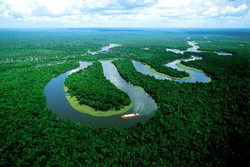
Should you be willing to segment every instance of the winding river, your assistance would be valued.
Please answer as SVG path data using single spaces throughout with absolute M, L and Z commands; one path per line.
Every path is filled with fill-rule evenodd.
M 48 108 L 55 112 L 58 117 L 65 119 L 71 119 L 76 122 L 84 125 L 88 124 L 94 127 L 114 127 L 123 128 L 133 126 L 140 122 L 144 122 L 151 118 L 155 114 L 157 107 L 155 101 L 146 93 L 142 90 L 132 85 L 127 83 L 119 74 L 115 66 L 109 61 L 101 61 L 105 76 L 109 80 L 116 86 L 120 89 L 126 92 L 129 96 L 134 106 L 128 111 L 124 114 L 135 113 L 140 113 L 140 116 L 136 117 L 132 119 L 120 119 L 123 114 L 106 117 L 100 117 L 92 116 L 88 114 L 81 113 L 76 110 L 71 106 L 66 98 L 66 94 L 64 91 L 64 83 L 67 76 L 82 69 L 85 69 L 92 64 L 88 62 L 80 62 L 80 67 L 69 71 L 57 77 L 52 79 L 46 86 L 44 90 L 46 97 Z
M 186 43 L 190 46 L 192 46 L 186 50 L 173 49 L 169 48 L 166 49 L 167 52 L 172 52 L 178 54 L 184 54 L 186 52 L 197 52 L 195 53 L 199 52 L 203 52 L 198 50 L 200 47 L 198 46 L 198 42 L 193 41 L 189 41 Z
M 89 54 L 94 55 L 95 55 L 102 52 L 106 52 L 110 50 L 112 48 L 117 47 L 122 45 L 116 44 L 110 44 L 107 46 L 102 47 L 102 49 L 98 51 L 88 51 Z
M 99 117 L 79 112 L 72 107 L 66 98 L 66 94 L 64 90 L 64 83 L 67 76 L 72 74 L 80 70 L 83 70 L 93 64 L 89 62 L 80 62 L 80 66 L 77 68 L 64 73 L 57 77 L 52 79 L 45 87 L 44 90 L 45 96 L 46 94 L 47 106 L 59 117 L 65 119 L 69 119 L 80 124 L 86 125 L 86 124 L 90 125 L 94 127 L 114 127 L 123 128 L 133 126 L 140 122 L 144 122 L 151 118 L 155 113 L 157 109 L 157 106 L 154 100 L 144 90 L 134 86 L 128 83 L 122 78 L 114 65 L 111 60 L 105 60 L 101 61 L 103 72 L 106 78 L 112 82 L 117 88 L 122 90 L 127 93 L 130 98 L 133 105 L 131 109 L 125 113 L 106 117 Z M 194 83 L 195 82 L 201 82 L 205 83 L 211 81 L 211 78 L 208 77 L 201 71 L 188 68 L 183 68 L 183 66 L 178 65 L 182 61 L 189 61 L 200 60 L 203 58 L 194 56 L 188 59 L 176 60 L 171 62 L 164 65 L 178 70 L 187 72 L 191 76 L 188 78 L 178 79 L 159 73 L 148 66 L 137 61 L 132 61 L 133 64 L 136 70 L 146 75 L 154 76 L 156 79 L 165 80 L 170 80 L 183 83 L 184 82 Z M 100 51 L 92 52 L 89 54 L 96 54 L 100 52 L 105 52 L 114 47 L 119 46 L 118 44 L 111 44 L 108 46 L 103 47 Z M 131 119 L 121 119 L 121 115 L 122 115 L 132 113 L 139 113 L 140 115 Z M 193 52 L 198 52 L 199 46 L 198 48 L 197 43 L 190 41 L 188 44 L 193 47 L 187 50 Z
M 199 45 L 198 47 L 198 42 L 194 41 L 187 41 L 187 44 L 190 46 L 192 46 L 186 50 L 182 50 L 169 48 L 166 49 L 167 52 L 172 52 L 178 54 L 184 54 L 186 52 L 193 52 L 197 53 L 204 52 L 209 52 L 207 51 L 201 51 L 197 49 L 200 49 Z M 223 56 L 230 56 L 234 55 L 232 53 L 224 52 L 212 52 L 215 53 L 218 55 Z M 213 41 L 205 41 L 209 43 Z
M 155 77 L 156 79 L 163 80 L 172 80 L 171 78 L 163 74 L 158 73 L 153 71 L 148 68 L 150 67 L 146 65 L 141 63 L 142 62 L 139 62 L 134 60 L 132 61 L 133 65 L 137 71 L 145 75 L 147 75 Z
M 206 83 L 211 81 L 212 80 L 201 71 L 189 69 L 186 69 L 179 66 L 177 65 L 183 61 L 187 62 L 190 61 L 199 60 L 203 59 L 201 57 L 193 56 L 191 58 L 187 59 L 176 60 L 172 62 L 165 64 L 165 66 L 173 68 L 178 70 L 179 71 L 184 71 L 188 73 L 190 77 L 188 78 L 179 79 L 168 76 L 151 70 L 150 67 L 137 61 L 132 61 L 133 64 L 137 71 L 143 74 L 152 76 L 156 78 L 156 79 L 165 80 L 170 80 L 182 83 L 192 83 L 199 82 Z
M 173 68 L 178 70 L 179 71 L 183 71 L 188 73 L 190 77 L 191 78 L 181 79 L 175 79 L 175 81 L 183 83 L 184 82 L 189 83 L 193 83 L 197 82 L 206 83 L 211 82 L 211 78 L 207 76 L 206 75 L 206 74 L 201 71 L 198 71 L 190 69 L 186 69 L 179 66 L 177 65 L 183 61 L 185 62 L 199 60 L 203 59 L 201 57 L 193 56 L 192 57 L 188 59 L 176 60 L 172 62 L 165 64 L 165 66 Z

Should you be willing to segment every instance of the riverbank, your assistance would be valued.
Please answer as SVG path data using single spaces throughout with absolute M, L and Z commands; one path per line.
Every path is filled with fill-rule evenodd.
M 172 79 L 181 80 L 179 79 L 186 80 L 184 79 L 189 79 L 192 77 L 188 76 L 190 77 L 177 78 L 179 77 L 173 77 L 169 75 L 167 75 L 163 73 L 161 73 L 157 71 L 148 65 L 145 66 L 151 71 L 159 75 Z
M 186 66 L 180 63 L 177 63 L 176 66 L 187 70 L 190 70 L 198 72 L 205 74 L 203 71 L 203 70 L 198 69 L 193 67 Z
M 133 107 L 133 103 L 132 102 L 127 106 L 125 106 L 119 110 L 115 110 L 113 109 L 105 111 L 103 111 L 97 110 L 87 105 L 82 104 L 84 105 L 79 104 L 79 103 L 76 97 L 74 96 L 71 97 L 70 94 L 67 93 L 68 89 L 65 85 L 64 88 L 64 90 L 66 94 L 66 97 L 71 106 L 76 110 L 82 113 L 85 113 L 93 116 L 102 117 L 107 117 L 109 116 L 122 114 L 128 111 Z

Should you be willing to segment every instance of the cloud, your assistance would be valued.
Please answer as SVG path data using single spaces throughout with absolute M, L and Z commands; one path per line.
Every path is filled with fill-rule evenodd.
M 235 14 L 237 15 L 246 14 L 245 12 L 247 11 L 248 7 L 246 4 L 243 4 L 237 7 L 230 6 L 228 5 L 222 9 L 221 13 L 223 14 L 230 15 L 235 15 Z
M 24 18 L 26 18 L 35 15 L 41 16 L 46 15 L 52 15 L 50 16 L 59 15 L 74 14 L 74 12 L 78 10 L 82 7 L 84 1 L 80 0 L 71 0 L 73 1 L 65 0 L 1 0 L 0 3 L 0 12 L 1 14 L 5 13 L 6 14 L 1 16 L 5 17 Z
M 25 1 L 23 4 L 22 1 L 8 0 L 7 1 L 1 0 L 0 3 L 0 13 L 5 17 L 26 17 L 31 15 L 32 11 L 36 8 L 36 4 L 31 0 L 25 0 Z
M 131 9 L 139 7 L 144 7 L 152 5 L 158 2 L 158 0 L 119 0 L 117 1 L 120 5 L 120 6 L 124 7 L 126 9 Z
M 70 14 L 75 12 L 73 11 L 76 11 L 80 9 L 83 4 L 83 1 L 81 0 L 73 0 L 75 1 L 67 0 L 40 0 L 42 1 L 37 1 L 37 6 L 43 8 L 48 11 L 51 15 L 60 15 L 69 13 Z
M 107 0 L 103 1 L 97 0 L 0 0 L 0 19 L 11 20 L 16 20 L 28 22 L 44 22 L 59 23 L 77 26 L 116 26 L 121 27 L 126 26 L 130 27 L 137 26 L 152 27 L 187 26 L 206 26 L 201 24 L 207 23 L 211 25 L 215 25 L 219 26 L 222 22 L 229 23 L 234 26 L 237 21 L 237 25 L 250 26 L 246 20 L 250 20 L 250 14 L 249 10 L 250 0 L 239 0 L 235 1 L 229 0 L 167 0 Z

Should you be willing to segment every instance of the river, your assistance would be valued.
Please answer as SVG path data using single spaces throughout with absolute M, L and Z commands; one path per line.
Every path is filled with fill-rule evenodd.
M 101 61 L 106 78 L 112 82 L 116 86 L 120 89 L 126 92 L 129 96 L 134 106 L 128 111 L 124 114 L 135 113 L 140 113 L 140 116 L 136 117 L 132 119 L 122 119 L 121 116 L 123 114 L 106 117 L 98 117 L 87 114 L 81 113 L 76 110 L 71 106 L 66 98 L 66 94 L 64 91 L 64 83 L 67 76 L 73 74 L 81 69 L 85 69 L 92 64 L 88 62 L 80 62 L 80 66 L 77 68 L 69 71 L 57 77 L 52 79 L 45 87 L 44 92 L 46 97 L 47 103 L 48 108 L 52 110 L 58 117 L 65 119 L 70 119 L 78 123 L 85 125 L 89 124 L 94 127 L 112 127 L 123 128 L 133 126 L 140 122 L 144 122 L 151 118 L 155 114 L 157 107 L 155 102 L 147 93 L 140 89 L 132 85 L 127 83 L 119 74 L 115 66 L 109 61 Z
M 81 124 L 86 125 L 88 124 L 94 127 L 116 127 L 121 128 L 133 126 L 140 122 L 144 122 L 151 118 L 155 113 L 157 109 L 157 106 L 154 100 L 147 93 L 140 89 L 126 82 L 119 74 L 116 68 L 111 61 L 101 61 L 103 69 L 104 74 L 106 78 L 112 82 L 117 88 L 122 90 L 127 93 L 131 100 L 133 106 L 130 110 L 125 113 L 106 117 L 99 117 L 79 112 L 71 106 L 66 98 L 66 94 L 64 91 L 64 83 L 67 76 L 72 74 L 93 64 L 89 62 L 80 62 L 80 66 L 77 68 L 64 73 L 57 77 L 52 79 L 45 87 L 44 92 L 46 96 L 47 104 L 48 108 L 52 110 L 58 117 L 65 119 L 69 119 Z M 207 77 L 203 72 L 182 68 L 176 65 L 182 61 L 189 61 L 200 60 L 203 58 L 194 56 L 188 59 L 176 60 L 171 62 L 164 65 L 178 70 L 187 72 L 190 76 L 190 78 L 178 79 L 156 72 L 155 70 L 149 69 L 149 67 L 137 61 L 131 61 L 136 69 L 136 70 L 146 75 L 154 76 L 157 79 L 166 80 L 170 80 L 182 83 L 185 82 L 193 83 L 196 82 L 201 82 L 205 83 L 211 81 L 211 78 Z M 108 46 L 104 46 L 101 50 L 94 52 L 88 52 L 93 55 L 101 52 L 105 52 L 114 47 L 121 46 L 117 44 L 111 44 Z M 192 41 L 187 42 L 191 47 L 186 51 L 193 52 L 198 52 L 199 47 L 196 42 Z M 122 114 L 139 113 L 140 115 L 131 119 L 122 119 L 121 116 Z
M 165 64 L 165 66 L 176 69 L 179 71 L 184 71 L 188 73 L 190 77 L 188 78 L 179 79 L 168 76 L 154 71 L 148 67 L 148 66 L 137 61 L 132 61 L 133 64 L 136 70 L 141 73 L 145 75 L 149 75 L 161 80 L 170 80 L 182 83 L 192 83 L 199 82 L 206 83 L 211 81 L 211 78 L 207 76 L 202 72 L 189 69 L 181 68 L 176 65 L 182 61 L 188 62 L 189 61 L 199 60 L 203 59 L 201 57 L 193 56 L 191 58 L 178 60 L 173 61 L 169 63 Z
M 122 46 L 118 44 L 110 44 L 107 46 L 105 46 L 100 49 L 102 50 L 96 51 L 88 51 L 88 53 L 92 55 L 96 55 L 96 54 L 109 51 L 110 49 L 115 47 Z

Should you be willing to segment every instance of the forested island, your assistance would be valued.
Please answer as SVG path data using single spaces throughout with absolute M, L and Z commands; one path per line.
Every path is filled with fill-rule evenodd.
M 106 79 L 103 73 L 102 67 L 100 62 L 96 62 L 86 69 L 75 73 L 71 75 L 66 79 L 65 86 L 66 92 L 69 93 L 70 99 L 75 96 L 77 100 L 80 105 L 84 104 L 93 108 L 97 110 L 107 112 L 111 112 L 108 110 L 120 110 L 126 106 L 126 108 L 123 112 L 129 109 L 132 105 L 130 100 L 127 94 L 114 86 L 110 81 Z M 73 104 L 71 100 L 71 103 L 73 106 L 78 104 Z M 118 114 L 122 112 L 117 112 Z M 116 114 L 114 111 L 113 114 Z

